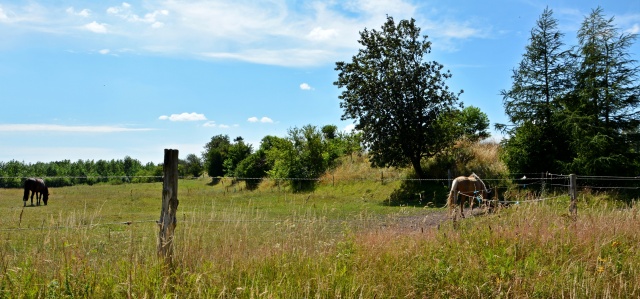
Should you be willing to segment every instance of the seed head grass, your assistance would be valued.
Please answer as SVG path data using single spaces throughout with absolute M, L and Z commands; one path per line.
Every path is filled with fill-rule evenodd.
M 401 181 L 359 180 L 319 184 L 314 192 L 292 192 L 285 186 L 262 185 L 257 190 L 247 191 L 239 182 L 211 185 L 209 180 L 180 180 L 178 193 L 179 203 L 171 270 L 157 254 L 158 230 L 155 220 L 159 219 L 162 190 L 160 183 L 80 186 L 52 188 L 48 206 L 22 208 L 22 189 L 0 189 L 0 209 L 6 213 L 0 220 L 0 298 L 147 298 L 166 297 L 189 298 L 586 298 L 634 298 L 640 296 L 640 264 L 638 206 L 635 202 L 620 202 L 611 194 L 585 191 L 580 194 L 576 222 L 568 215 L 569 197 L 565 196 L 538 202 L 523 202 L 488 213 L 477 211 L 455 224 L 449 221 L 444 208 L 406 207 L 384 205 L 385 198 L 401 185 Z

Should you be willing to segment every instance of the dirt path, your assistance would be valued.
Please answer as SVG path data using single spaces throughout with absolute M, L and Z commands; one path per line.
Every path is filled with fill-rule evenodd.
M 390 229 L 394 229 L 405 232 L 423 232 L 430 228 L 437 227 L 442 224 L 450 221 L 448 209 L 444 208 L 442 209 L 426 211 L 423 215 L 405 216 L 399 216 L 380 225 Z M 477 208 L 472 211 L 466 209 L 465 212 L 466 217 L 473 217 L 486 214 L 486 211 Z

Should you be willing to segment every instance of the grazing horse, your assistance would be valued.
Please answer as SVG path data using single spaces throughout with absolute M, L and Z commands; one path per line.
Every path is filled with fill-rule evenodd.
M 453 180 L 447 203 L 449 210 L 449 215 L 451 216 L 459 202 L 460 207 L 460 214 L 463 219 L 464 217 L 463 207 L 466 199 L 468 199 L 470 203 L 470 209 L 473 210 L 474 200 L 486 200 L 489 192 L 484 183 L 474 172 L 469 177 L 460 176 Z M 457 213 L 453 217 L 454 221 L 456 219 Z M 459 196 L 462 196 L 461 200 L 459 200 Z
M 29 192 L 31 191 L 31 206 L 33 206 L 33 196 L 36 195 L 37 203 L 39 207 L 41 198 L 45 206 L 47 205 L 49 193 L 48 189 L 42 179 L 28 178 L 24 184 L 24 191 L 23 202 L 25 207 L 29 196 Z

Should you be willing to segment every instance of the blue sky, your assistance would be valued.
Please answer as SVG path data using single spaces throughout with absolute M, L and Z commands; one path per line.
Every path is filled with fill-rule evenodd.
M 465 106 L 474 105 L 487 114 L 492 124 L 506 122 L 499 91 L 510 87 L 512 70 L 521 59 L 532 28 L 546 6 L 552 9 L 568 45 L 574 45 L 576 32 L 585 16 L 599 4 L 622 32 L 640 33 L 640 0 L 592 1 L 487 1 L 465 0 L 429 1 L 401 0 L 328 0 L 306 1 L 276 0 L 265 1 L 237 0 L 180 1 L 174 0 L 89 1 L 71 0 L 0 0 L 0 161 L 46 162 L 67 159 L 121 159 L 128 155 L 143 162 L 163 162 L 163 148 L 178 148 L 182 159 L 189 153 L 199 154 L 213 135 L 226 134 L 232 139 L 239 136 L 256 146 L 265 135 L 286 136 L 289 128 L 310 124 L 320 127 L 331 123 L 347 131 L 352 121 L 340 121 L 339 90 L 332 84 L 337 78 L 335 61 L 349 61 L 358 49 L 359 32 L 366 28 L 379 29 L 388 14 L 398 20 L 413 17 L 434 46 L 427 59 L 441 62 L 454 75 L 447 83 L 452 90 L 465 90 L 461 98 Z M 631 50 L 634 59 L 640 59 L 640 46 L 637 41 Z

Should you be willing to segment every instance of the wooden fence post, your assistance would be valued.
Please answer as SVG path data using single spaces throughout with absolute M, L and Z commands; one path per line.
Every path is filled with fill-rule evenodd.
M 165 149 L 163 170 L 164 174 L 163 180 L 162 201 L 162 208 L 159 222 L 158 223 L 160 229 L 159 233 L 158 250 L 158 255 L 164 258 L 167 264 L 171 266 L 173 251 L 173 242 L 174 232 L 177 222 L 176 214 L 179 202 L 178 199 L 178 150 L 170 149 Z
M 577 178 L 575 174 L 570 174 L 569 176 L 570 180 L 569 189 L 570 200 L 569 215 L 574 219 L 572 220 L 577 220 Z

